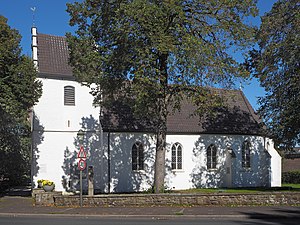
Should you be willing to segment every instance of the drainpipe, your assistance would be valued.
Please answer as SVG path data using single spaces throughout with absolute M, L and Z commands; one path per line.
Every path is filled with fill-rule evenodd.
M 110 189 L 111 175 L 111 167 L 110 169 L 111 165 L 111 160 L 110 145 L 110 133 L 108 130 L 108 193 L 110 193 Z
M 30 116 L 31 132 L 31 172 L 30 170 L 31 178 L 31 190 L 32 192 L 35 186 L 33 178 L 34 174 L 34 169 L 35 171 L 34 164 L 34 144 L 33 146 L 34 142 L 34 114 L 33 107 L 30 113 L 31 114 Z

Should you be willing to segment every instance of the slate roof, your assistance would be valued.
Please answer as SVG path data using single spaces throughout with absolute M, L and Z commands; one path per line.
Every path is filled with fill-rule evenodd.
M 58 77 L 68 79 L 74 79 L 72 73 L 72 68 L 68 64 L 68 59 L 69 57 L 67 43 L 65 37 L 51 35 L 43 34 L 37 34 L 38 57 L 38 62 L 39 76 L 42 77 L 54 78 Z
M 260 120 L 255 113 L 242 91 L 238 90 L 224 90 L 220 89 L 219 92 L 226 99 L 227 107 L 220 108 L 217 117 L 211 118 L 207 117 L 201 118 L 197 116 L 191 116 L 195 108 L 188 100 L 182 101 L 181 111 L 169 116 L 167 122 L 167 127 L 168 133 L 193 133 L 198 134 L 202 133 L 217 134 L 242 134 L 261 135 L 263 131 Z M 72 73 L 72 69 L 68 64 L 68 58 L 69 56 L 67 44 L 65 37 L 43 34 L 38 34 L 37 38 L 38 44 L 38 58 L 39 76 L 56 79 L 70 79 L 74 80 Z M 151 121 L 137 120 L 134 116 L 130 108 L 121 106 L 117 101 L 109 110 L 104 110 L 104 114 L 102 118 L 102 124 L 104 131 L 129 132 L 153 132 L 154 130 Z

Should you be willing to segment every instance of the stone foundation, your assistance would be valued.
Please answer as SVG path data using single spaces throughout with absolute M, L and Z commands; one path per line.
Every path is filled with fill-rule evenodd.
M 55 192 L 57 191 L 50 192 L 46 192 L 41 188 L 37 188 L 32 190 L 32 196 L 34 199 L 35 205 L 40 206 L 54 206 L 55 198 L 61 196 L 62 196 L 62 192 Z
M 267 192 L 269 193 L 255 194 L 226 194 L 222 193 L 216 194 L 120 194 L 101 195 L 91 196 L 83 196 L 83 206 L 90 207 L 95 207 L 99 206 L 103 207 L 124 206 L 176 206 L 180 205 L 193 206 L 244 206 L 281 205 L 300 205 L 300 192 Z M 63 206 L 70 207 L 79 206 L 79 196 L 71 196 L 53 195 L 53 204 L 56 206 Z M 47 198 L 51 196 L 43 196 Z

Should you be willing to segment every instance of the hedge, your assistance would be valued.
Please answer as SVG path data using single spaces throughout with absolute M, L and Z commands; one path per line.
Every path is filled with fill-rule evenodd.
M 298 184 L 300 184 L 300 171 L 290 171 L 288 172 L 283 172 L 282 175 L 282 183 Z

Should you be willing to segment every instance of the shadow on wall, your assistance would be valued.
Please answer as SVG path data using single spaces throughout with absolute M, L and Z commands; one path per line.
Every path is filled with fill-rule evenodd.
M 195 142 L 195 146 L 193 150 L 193 160 L 196 166 L 195 166 L 190 175 L 193 185 L 197 188 L 214 188 L 224 186 L 225 182 L 226 171 L 225 164 L 225 159 L 226 149 L 224 148 L 224 144 L 229 141 L 227 137 L 221 137 L 206 135 L 201 137 Z M 206 155 L 207 147 L 212 144 L 214 144 L 217 148 L 217 164 L 215 169 L 207 170 L 207 159 Z
M 195 146 L 193 150 L 193 159 L 195 163 L 195 167 L 190 175 L 193 185 L 197 188 L 208 188 L 231 187 L 255 187 L 268 186 L 270 182 L 270 170 L 269 172 L 270 162 L 269 155 L 265 150 L 263 144 L 254 136 L 229 136 L 207 135 L 203 135 L 195 142 Z M 213 143 L 217 148 L 217 165 L 215 169 L 208 170 L 207 167 L 207 154 L 206 156 L 207 147 Z M 242 167 L 242 153 L 241 149 L 244 141 L 248 140 L 251 144 L 251 148 L 250 161 L 251 167 L 246 169 Z M 229 148 L 233 152 L 229 154 Z
M 34 113 L 33 118 L 33 125 L 32 144 L 32 153 L 31 176 L 32 178 L 38 175 L 39 172 L 41 168 L 40 167 L 38 164 L 39 154 L 40 152 L 38 147 L 44 140 L 44 126 L 40 124 L 40 121 L 36 115 Z M 36 187 L 35 186 L 34 182 L 32 182 L 32 188 Z
M 111 135 L 110 147 L 111 151 L 110 156 L 111 192 L 136 192 L 145 190 L 145 187 L 149 189 L 153 188 L 154 158 L 155 146 L 153 146 L 153 142 L 152 138 L 155 138 L 148 134 L 137 134 L 115 133 Z M 132 169 L 132 149 L 133 145 L 138 142 L 142 143 L 144 150 L 144 170 L 142 171 Z M 106 150 L 107 148 L 107 142 L 106 144 Z
M 86 169 L 83 172 L 83 189 L 87 191 L 87 169 L 89 166 L 93 166 L 94 174 L 94 187 L 97 192 L 102 192 L 103 188 L 101 185 L 101 177 L 100 179 L 101 171 L 101 165 L 103 154 L 101 150 L 100 137 L 100 128 L 98 120 L 91 116 L 82 118 L 81 124 L 81 129 L 85 131 L 84 138 L 82 144 L 87 155 L 86 163 L 87 163 Z M 64 161 L 62 167 L 64 174 L 62 177 L 62 182 L 64 189 L 68 192 L 76 192 L 76 190 L 79 190 L 79 176 L 80 172 L 78 168 L 78 162 L 77 155 L 80 148 L 80 144 L 77 135 L 74 139 L 74 144 L 76 151 L 72 151 L 67 146 L 64 152 Z

